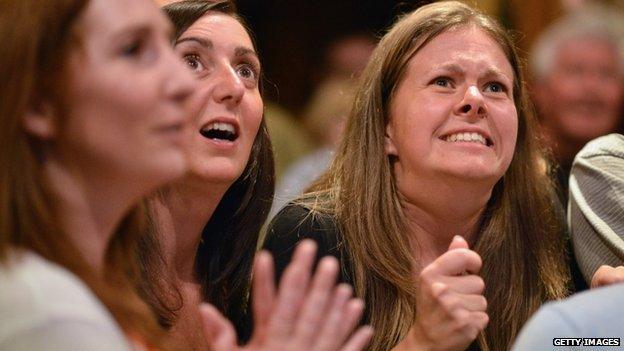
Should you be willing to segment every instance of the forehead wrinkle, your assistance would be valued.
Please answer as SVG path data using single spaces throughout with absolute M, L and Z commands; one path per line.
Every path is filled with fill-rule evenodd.
M 210 49 L 214 47 L 214 45 L 212 41 L 208 39 L 198 37 L 194 36 L 190 36 L 188 37 L 184 37 L 177 40 L 174 45 L 177 45 L 184 42 L 194 42 L 205 48 L 206 48 Z
M 454 63 L 443 63 L 438 65 L 434 66 L 434 70 L 445 70 L 457 74 L 465 74 L 465 69 L 461 65 Z M 479 75 L 486 77 L 504 77 L 508 79 L 513 83 L 513 78 L 508 76 L 504 71 L 497 67 L 492 65 L 489 65 L 484 73 Z

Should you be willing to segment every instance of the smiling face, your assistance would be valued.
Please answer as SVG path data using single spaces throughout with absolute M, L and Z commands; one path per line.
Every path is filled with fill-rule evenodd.
M 595 37 L 575 38 L 560 44 L 555 57 L 553 66 L 549 74 L 535 84 L 536 100 L 542 114 L 543 122 L 557 137 L 559 142 L 573 143 L 581 146 L 590 140 L 602 135 L 614 132 L 619 124 L 624 95 L 624 83 L 618 54 L 613 44 L 607 40 Z
M 68 53 L 67 70 L 68 76 L 63 95 L 63 117 L 58 123 L 57 135 L 54 139 L 54 154 L 72 162 L 77 162 L 80 169 L 90 169 L 100 176 L 146 187 L 154 187 L 184 174 L 187 166 L 184 143 L 188 133 L 189 99 L 196 84 L 192 76 L 179 61 L 170 46 L 172 31 L 171 25 L 150 0 L 91 0 L 77 24 L 80 30 L 79 43 Z
M 517 134 L 518 118 L 513 96 L 514 73 L 511 66 L 500 46 L 484 31 L 472 26 L 464 26 L 441 33 L 425 45 L 410 59 L 402 78 L 395 90 L 390 106 L 390 116 L 386 131 L 386 153 L 397 157 L 394 169 L 399 189 L 402 193 L 417 191 L 419 179 L 452 179 L 485 181 L 492 186 L 500 179 L 507 169 L 513 157 Z
M 259 89 L 260 63 L 250 38 L 244 27 L 233 17 L 223 14 L 210 12 L 198 20 L 185 31 L 176 42 L 175 50 L 184 60 L 200 81 L 199 95 L 206 96 L 201 116 L 195 121 L 191 140 L 190 159 L 191 174 L 202 179 L 202 182 L 231 184 L 241 175 L 249 159 L 252 146 L 260 125 L 263 113 L 263 104 Z

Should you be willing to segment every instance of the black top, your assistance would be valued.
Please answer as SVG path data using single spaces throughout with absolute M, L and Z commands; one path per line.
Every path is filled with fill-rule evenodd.
M 339 227 L 333 217 L 327 214 L 316 212 L 312 214 L 310 210 L 301 205 L 289 204 L 277 214 L 268 227 L 264 248 L 274 256 L 276 281 L 280 279 L 292 256 L 298 242 L 306 238 L 314 240 L 318 246 L 315 265 L 324 256 L 330 255 L 335 257 L 340 261 L 341 271 L 338 278 L 339 281 L 353 285 L 353 281 L 349 273 L 350 259 L 348 254 L 341 245 Z M 478 344 L 474 341 L 466 351 L 480 351 Z M 366 309 L 360 324 L 369 324 L 369 319 Z
M 348 254 L 340 249 L 338 226 L 330 215 L 315 212 L 314 215 L 306 208 L 300 205 L 289 204 L 278 213 L 269 225 L 263 248 L 269 251 L 274 256 L 276 281 L 278 281 L 289 263 L 297 245 L 301 240 L 308 239 L 314 240 L 318 247 L 315 262 L 315 266 L 322 257 L 330 255 L 336 257 L 340 263 L 341 269 L 338 281 L 354 285 L 349 273 L 348 262 Z

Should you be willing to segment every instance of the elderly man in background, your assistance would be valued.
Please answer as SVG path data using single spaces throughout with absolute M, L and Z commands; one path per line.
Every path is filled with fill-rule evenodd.
M 593 7 L 581 9 L 562 18 L 547 28 L 535 43 L 531 55 L 531 68 L 533 75 L 532 90 L 545 137 L 559 166 L 557 173 L 558 181 L 561 187 L 561 196 L 564 203 L 567 198 L 568 177 L 574 157 L 586 143 L 597 137 L 620 130 L 622 123 L 624 91 L 622 48 L 624 18 L 614 9 Z

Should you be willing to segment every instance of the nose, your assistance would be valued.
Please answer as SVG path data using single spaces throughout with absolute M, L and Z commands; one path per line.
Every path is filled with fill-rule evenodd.
M 165 66 L 168 71 L 165 87 L 165 96 L 170 99 L 180 103 L 186 102 L 196 89 L 197 85 L 197 80 L 193 74 L 185 65 L 169 46 L 165 51 L 166 59 L 163 61 Z
M 472 118 L 483 118 L 486 116 L 487 112 L 485 105 L 484 97 L 476 86 L 470 85 L 466 90 L 460 102 L 456 105 L 455 109 L 455 113 L 458 115 L 467 117 Z
M 241 100 L 245 91 L 244 83 L 238 75 L 234 68 L 233 68 L 228 64 L 224 64 L 221 68 L 217 68 L 218 72 L 214 77 L 215 81 L 212 95 L 215 102 L 231 105 L 237 105 Z

